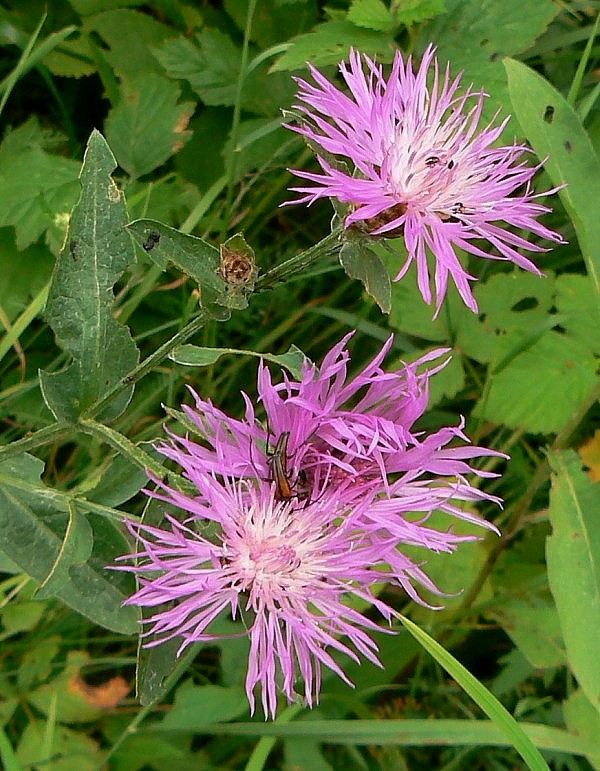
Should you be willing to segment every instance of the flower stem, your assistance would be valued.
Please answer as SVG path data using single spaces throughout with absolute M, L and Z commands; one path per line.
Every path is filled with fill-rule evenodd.
M 318 243 L 279 265 L 275 266 L 258 278 L 256 286 L 258 291 L 264 291 L 284 282 L 288 277 L 301 272 L 320 259 L 335 253 L 338 248 L 341 229 L 335 229 Z

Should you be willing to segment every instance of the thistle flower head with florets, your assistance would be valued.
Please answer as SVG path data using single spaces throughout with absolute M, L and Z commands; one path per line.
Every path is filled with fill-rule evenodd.
M 327 354 L 320 368 L 306 361 L 298 379 L 287 377 L 275 384 L 266 365 L 261 364 L 257 387 L 269 428 L 259 425 L 251 399 L 245 395 L 246 413 L 242 420 L 232 418 L 195 394 L 195 407 L 184 407 L 188 425 L 196 426 L 198 437 L 174 435 L 157 449 L 181 466 L 194 491 L 182 490 L 155 478 L 157 488 L 149 494 L 176 506 L 185 516 L 168 516 L 169 528 L 129 522 L 128 527 L 140 550 L 121 559 L 136 559 L 136 563 L 118 568 L 136 573 L 141 587 L 127 602 L 152 611 L 145 619 L 151 646 L 176 636 L 182 639 L 180 651 L 193 642 L 216 639 L 210 624 L 224 611 L 243 621 L 251 642 L 246 689 L 253 710 L 257 686 L 265 716 L 275 716 L 278 689 L 292 702 L 301 686 L 308 706 L 318 701 L 323 666 L 349 682 L 333 652 L 378 663 L 377 647 L 370 634 L 385 628 L 357 610 L 352 598 L 375 607 L 388 623 L 397 612 L 375 595 L 374 584 L 399 587 L 414 601 L 433 608 L 420 593 L 444 594 L 407 550 L 416 549 L 422 554 L 454 551 L 459 544 L 477 537 L 431 526 L 430 518 L 435 510 L 489 529 L 496 529 L 470 509 L 476 502 L 499 500 L 473 486 L 467 477 L 491 475 L 471 467 L 471 459 L 500 454 L 469 444 L 461 423 L 425 435 L 413 426 L 427 408 L 429 378 L 447 362 L 431 365 L 447 352 L 438 350 L 388 373 L 381 366 L 394 341 L 390 338 L 373 360 L 353 378 L 348 376 L 348 335 Z M 279 484 L 273 466 L 273 447 L 282 445 L 278 466 L 286 485 Z M 201 523 L 212 522 L 210 538 Z
M 456 247 L 479 257 L 510 261 L 526 270 L 541 274 L 535 264 L 518 251 L 542 252 L 547 250 L 514 229 L 562 244 L 562 236 L 539 223 L 538 216 L 551 210 L 537 201 L 557 189 L 535 194 L 531 180 L 542 165 L 528 166 L 523 159 L 530 149 L 525 144 L 495 147 L 510 117 L 478 129 L 487 93 L 469 88 L 460 93 L 461 75 L 451 79 L 448 65 L 442 75 L 431 44 L 426 50 L 415 73 L 410 55 L 406 60 L 398 50 L 387 80 L 382 67 L 367 56 L 351 50 L 349 64 L 341 63 L 340 71 L 349 92 L 342 91 L 309 63 L 314 84 L 297 77 L 300 124 L 287 127 L 305 136 L 316 150 L 321 174 L 292 169 L 293 173 L 313 184 L 290 188 L 303 196 L 293 203 L 311 203 L 326 196 L 351 206 L 343 224 L 377 235 L 404 238 L 407 256 L 395 279 L 400 280 L 412 263 L 416 263 L 418 285 L 425 302 L 432 303 L 429 253 L 435 260 L 434 275 L 436 314 L 440 311 L 450 276 L 467 307 L 476 312 L 478 307 L 469 283 L 476 279 L 461 266 Z M 487 251 L 476 243 L 481 240 L 489 242 Z

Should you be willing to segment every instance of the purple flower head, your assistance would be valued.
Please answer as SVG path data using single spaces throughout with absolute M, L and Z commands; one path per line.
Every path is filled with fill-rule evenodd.
M 389 622 L 395 612 L 371 594 L 370 587 L 384 577 L 370 566 L 384 562 L 389 547 L 370 540 L 368 528 L 359 525 L 360 506 L 348 515 L 344 508 L 329 498 L 298 508 L 289 503 L 275 500 L 271 484 L 249 485 L 242 481 L 219 481 L 207 474 L 198 480 L 198 498 L 192 498 L 166 488 L 162 497 L 194 515 L 185 525 L 169 516 L 170 530 L 129 522 L 128 528 L 138 542 L 141 550 L 120 559 L 136 559 L 135 565 L 118 568 L 138 574 L 140 588 L 126 603 L 157 610 L 144 620 L 154 638 L 148 645 L 153 646 L 177 636 L 183 639 L 179 652 L 193 642 L 216 640 L 210 629 L 211 622 L 224 611 L 243 619 L 251 642 L 245 690 L 254 713 L 256 689 L 259 685 L 264 716 L 276 717 L 278 688 L 282 690 L 289 702 L 295 701 L 297 680 L 303 681 L 303 697 L 308 707 L 318 700 L 323 665 L 351 684 L 331 653 L 338 651 L 359 662 L 359 654 L 379 666 L 376 645 L 367 632 L 384 629 L 345 603 L 352 596 L 375 606 Z M 218 524 L 216 543 L 203 536 L 193 525 L 200 516 Z M 403 569 L 407 579 L 420 580 L 421 571 L 406 559 Z
M 348 334 L 326 355 L 320 368 L 305 361 L 300 378 L 274 383 L 264 363 L 259 368 L 258 389 L 268 428 L 258 423 L 251 399 L 245 395 L 245 419 L 234 419 L 195 394 L 196 408 L 184 407 L 188 423 L 197 428 L 198 437 L 174 435 L 157 449 L 182 467 L 184 476 L 193 483 L 194 491 L 176 489 L 155 478 L 159 490 L 147 493 L 178 507 L 188 517 L 184 523 L 169 515 L 170 530 L 129 521 L 128 527 L 141 549 L 121 559 L 136 559 L 136 564 L 118 568 L 138 574 L 140 587 L 127 603 L 155 609 L 145 622 L 153 646 L 174 637 L 182 638 L 180 651 L 193 642 L 216 639 L 210 623 L 224 611 L 243 620 L 251 641 L 246 690 L 253 711 L 258 686 L 265 716 L 275 716 L 279 688 L 290 702 L 296 698 L 296 683 L 303 681 L 303 698 L 309 706 L 318 700 L 323 665 L 349 682 L 332 653 L 344 653 L 357 662 L 361 656 L 378 665 L 377 648 L 369 633 L 382 627 L 353 608 L 352 597 L 374 606 L 389 622 L 395 611 L 372 594 L 374 583 L 400 587 L 414 601 L 435 608 L 419 595 L 423 589 L 435 595 L 443 594 L 421 567 L 430 552 L 453 552 L 460 543 L 476 538 L 431 526 L 431 514 L 438 510 L 476 525 L 495 529 L 470 509 L 479 501 L 500 501 L 472 486 L 467 476 L 491 476 L 470 466 L 471 459 L 499 453 L 469 445 L 461 424 L 425 434 L 414 427 L 429 403 L 429 378 L 448 362 L 431 364 L 447 353 L 440 349 L 388 373 L 381 366 L 394 341 L 390 338 L 375 358 L 354 377 L 349 376 Z M 408 547 L 426 555 L 416 563 L 406 552 Z M 208 520 L 212 528 L 197 527 Z
M 449 362 L 446 349 L 435 350 L 388 373 L 381 366 L 392 345 L 392 336 L 369 364 L 352 378 L 349 374 L 350 355 L 347 349 L 350 333 L 330 350 L 319 368 L 306 360 L 299 380 L 284 375 L 282 381 L 274 384 L 269 368 L 261 362 L 258 377 L 258 394 L 266 415 L 265 426 L 258 424 L 251 399 L 245 394 L 246 412 L 244 420 L 233 419 L 195 393 L 195 408 L 183 407 L 189 420 L 196 426 L 203 441 L 172 435 L 170 444 L 161 445 L 161 452 L 184 466 L 187 476 L 197 485 L 198 474 L 213 473 L 239 478 L 274 479 L 272 451 L 285 435 L 285 457 L 280 458 L 293 495 L 299 505 L 331 493 L 348 503 L 366 496 L 380 496 L 365 516 L 380 523 L 383 537 L 404 538 L 411 513 L 421 520 L 437 509 L 479 525 L 490 526 L 458 502 L 499 501 L 471 485 L 467 476 L 491 476 L 473 467 L 469 461 L 478 457 L 499 455 L 495 451 L 469 445 L 461 423 L 425 435 L 414 427 L 429 403 L 429 380 Z
M 287 126 L 306 137 L 325 152 L 317 157 L 323 173 L 292 172 L 314 184 L 291 189 L 304 195 L 294 203 L 311 202 L 327 196 L 351 205 L 352 210 L 345 220 L 346 228 L 355 226 L 373 235 L 403 236 L 408 255 L 395 280 L 399 280 L 415 261 L 419 288 L 426 303 L 432 301 L 428 252 L 435 258 L 434 285 L 438 314 L 451 276 L 465 304 L 475 312 L 478 308 L 469 283 L 476 279 L 462 267 L 455 253 L 455 246 L 480 257 L 511 261 L 529 271 L 541 273 L 531 261 L 519 253 L 518 248 L 540 253 L 546 249 L 509 230 L 513 227 L 562 244 L 562 236 L 539 223 L 536 218 L 550 210 L 536 200 L 556 190 L 535 194 L 530 181 L 541 166 L 528 166 L 521 158 L 529 149 L 524 145 L 493 147 L 510 118 L 494 126 L 494 121 L 477 132 L 486 94 L 469 88 L 459 94 L 461 75 L 451 80 L 448 65 L 442 77 L 433 46 L 427 47 L 417 72 L 413 72 L 411 56 L 405 61 L 398 50 L 387 81 L 382 66 L 356 51 L 351 51 L 349 66 L 343 62 L 339 68 L 350 93 L 343 92 L 309 64 L 314 85 L 297 77 L 299 108 L 307 119 L 301 126 Z M 489 253 L 473 243 L 479 239 L 487 240 L 496 253 Z M 433 68 L 432 84 L 428 87 L 427 76 Z M 521 195 L 512 195 L 523 186 Z

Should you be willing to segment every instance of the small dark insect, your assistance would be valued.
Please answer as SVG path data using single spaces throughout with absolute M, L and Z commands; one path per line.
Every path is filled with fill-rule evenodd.
M 268 456 L 268 463 L 271 468 L 272 478 L 276 485 L 275 496 L 278 501 L 286 501 L 291 499 L 297 497 L 293 490 L 287 467 L 288 461 L 287 451 L 290 433 L 287 431 L 281 434 L 278 439 L 274 449 Z
M 425 165 L 431 168 L 435 166 L 440 163 L 440 158 L 436 156 L 429 156 L 425 161 Z
M 73 260 L 77 260 L 77 249 L 78 243 L 76 239 L 72 239 L 70 242 L 69 247 L 71 255 L 73 259 Z
M 148 235 L 147 241 L 142 244 L 143 249 L 148 252 L 151 251 L 160 240 L 160 233 L 156 231 L 151 231 Z

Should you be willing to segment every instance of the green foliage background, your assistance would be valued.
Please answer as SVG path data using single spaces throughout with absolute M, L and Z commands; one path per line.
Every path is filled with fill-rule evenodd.
M 0 758 L 5 769 L 185 769 L 401 769 L 600 768 L 600 442 L 597 365 L 600 352 L 600 97 L 597 0 L 390 0 L 225 0 L 218 2 L 115 0 L 6 1 L 0 9 L 0 561 Z M 126 512 L 160 518 L 165 506 L 145 502 L 146 469 L 186 484 L 151 447 L 193 387 L 232 414 L 243 414 L 240 388 L 254 394 L 257 353 L 294 373 L 305 354 L 315 361 L 349 329 L 359 330 L 352 341 L 353 365 L 358 369 L 394 331 L 393 366 L 442 344 L 453 347 L 453 362 L 435 378 L 424 430 L 455 423 L 462 414 L 471 440 L 511 454 L 510 464 L 488 459 L 485 469 L 503 472 L 485 488 L 505 499 L 503 512 L 486 511 L 503 533 L 429 560 L 428 573 L 452 595 L 440 613 L 393 600 L 410 617 L 397 635 L 379 638 L 383 667 L 344 665 L 357 688 L 326 678 L 319 707 L 308 713 L 298 704 L 283 710 L 275 725 L 249 718 L 243 686 L 248 643 L 243 637 L 198 647 L 177 661 L 173 644 L 138 651 L 136 611 L 120 604 L 134 589 L 132 577 L 104 568 L 130 549 L 121 521 Z M 315 163 L 303 140 L 281 126 L 308 60 L 332 76 L 351 46 L 389 63 L 398 47 L 417 56 L 433 41 L 442 60 L 487 94 L 486 115 L 513 113 L 503 139 L 525 138 L 546 164 L 535 185 L 540 190 L 565 184 L 545 221 L 569 242 L 539 257 L 544 279 L 498 262 L 471 259 L 480 313 L 474 316 L 451 290 L 438 320 L 423 302 L 412 274 L 393 284 L 402 256 L 373 244 L 347 242 L 341 251 L 330 231 L 331 206 L 278 208 L 289 197 L 290 169 Z M 240 289 L 218 276 L 219 246 L 226 242 L 256 259 L 259 273 Z M 240 631 L 232 622 L 221 622 L 220 634 Z M 161 238 L 148 250 L 152 232 Z

